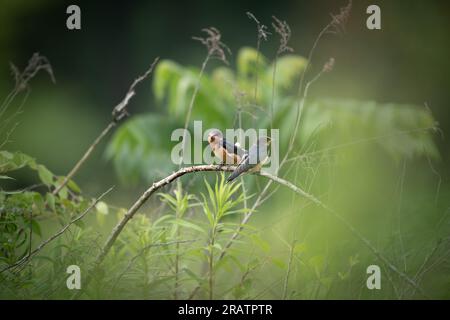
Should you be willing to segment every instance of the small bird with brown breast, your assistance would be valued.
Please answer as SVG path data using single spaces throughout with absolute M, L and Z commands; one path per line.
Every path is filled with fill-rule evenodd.
M 247 152 L 237 144 L 233 144 L 227 141 L 223 136 L 222 132 L 217 129 L 212 129 L 208 135 L 208 142 L 214 154 L 217 158 L 221 160 L 221 164 L 234 165 L 240 163 L 242 159 L 246 154 Z

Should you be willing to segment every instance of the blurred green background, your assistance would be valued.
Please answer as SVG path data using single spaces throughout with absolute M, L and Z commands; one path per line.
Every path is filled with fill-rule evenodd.
M 249 10 L 264 23 L 269 24 L 272 14 L 290 23 L 293 34 L 291 44 L 297 54 L 306 56 L 316 36 L 329 19 L 329 13 L 336 11 L 345 4 L 338 1 L 282 1 L 275 3 L 271 1 L 192 1 L 188 3 L 164 1 L 138 1 L 111 4 L 103 1 L 78 2 L 82 11 L 82 31 L 70 31 L 65 28 L 67 1 L 14 1 L 2 0 L 0 39 L 0 92 L 5 97 L 13 85 L 9 67 L 10 61 L 23 69 L 33 52 L 39 52 L 48 57 L 53 67 L 57 83 L 53 85 L 44 73 L 32 82 L 32 92 L 9 149 L 20 149 L 35 156 L 40 162 L 45 163 L 55 172 L 62 174 L 68 171 L 96 134 L 109 120 L 110 111 L 123 97 L 131 81 L 146 68 L 156 56 L 174 60 L 183 65 L 200 66 L 204 55 L 204 48 L 190 37 L 201 34 L 201 28 L 215 26 L 222 32 L 223 40 L 235 55 L 241 46 L 255 46 L 255 24 L 244 14 Z M 450 126 L 450 115 L 447 107 L 450 83 L 448 75 L 450 50 L 448 39 L 450 5 L 444 1 L 377 1 L 382 11 L 382 31 L 372 31 L 365 28 L 366 10 L 371 1 L 357 1 L 354 6 L 345 37 L 327 37 L 317 50 L 316 60 L 320 63 L 332 55 L 336 60 L 336 68 L 312 89 L 311 96 L 338 97 L 422 105 L 427 102 L 444 133 Z M 79 174 L 77 179 L 81 185 L 97 190 L 88 179 L 95 173 L 98 178 L 110 184 L 115 180 L 110 170 L 101 159 L 101 152 L 97 152 L 94 159 Z M 149 80 L 142 85 L 130 108 L 132 115 L 156 109 Z M 279 41 L 272 36 L 261 50 L 271 57 Z M 449 151 L 442 140 L 438 139 L 444 158 L 448 157 Z M 234 57 L 229 60 L 235 65 Z
M 331 12 L 337 12 L 346 2 L 338 1 L 193 1 L 186 2 L 154 1 L 113 2 L 101 1 L 50 1 L 0 0 L 0 97 L 5 97 L 14 85 L 8 62 L 23 68 L 33 52 L 39 52 L 48 58 L 54 70 L 56 84 L 52 84 L 47 74 L 41 73 L 31 81 L 31 92 L 10 143 L 4 148 L 11 151 L 20 150 L 34 157 L 56 174 L 66 174 L 97 135 L 111 119 L 111 110 L 124 96 L 132 80 L 147 68 L 156 56 L 174 61 L 183 66 L 200 67 L 205 55 L 205 48 L 191 37 L 201 35 L 201 28 L 212 26 L 218 28 L 233 54 L 229 59 L 231 68 L 235 70 L 239 49 L 244 46 L 256 47 L 255 24 L 245 14 L 249 10 L 264 24 L 270 25 L 272 14 L 287 21 L 292 29 L 290 45 L 298 55 L 307 56 L 316 36 L 329 21 Z M 312 63 L 316 72 L 330 56 L 335 58 L 335 68 L 310 89 L 310 99 L 358 100 L 422 106 L 428 105 L 443 134 L 432 135 L 441 156 L 436 158 L 394 159 L 385 156 L 381 148 L 368 144 L 349 149 L 339 149 L 334 156 L 343 157 L 344 161 L 314 169 L 314 164 L 298 175 L 304 177 L 305 186 L 341 211 L 367 236 L 380 247 L 389 250 L 389 257 L 400 266 L 404 261 L 398 254 L 397 223 L 407 222 L 403 230 L 405 241 L 419 250 L 418 256 L 405 255 L 416 268 L 433 246 L 436 237 L 448 237 L 449 223 L 447 218 L 450 190 L 448 182 L 450 150 L 446 135 L 450 128 L 449 93 L 450 45 L 448 38 L 450 27 L 450 4 L 445 1 L 355 1 L 345 34 L 340 36 L 328 35 L 320 42 Z M 286 253 L 280 237 L 298 232 L 301 238 L 310 242 L 313 251 L 321 252 L 344 271 L 346 265 L 339 258 L 359 251 L 353 242 L 344 242 L 342 252 L 332 245 L 350 237 L 346 232 L 324 217 L 313 219 L 316 209 L 311 209 L 307 216 L 287 219 L 285 213 L 295 214 L 299 205 L 289 192 L 281 192 L 275 201 L 265 205 L 263 215 L 255 217 L 255 224 L 262 227 L 277 225 L 270 233 L 275 252 Z M 128 185 L 119 180 L 111 161 L 107 161 L 105 154 L 108 137 L 74 179 L 86 194 L 95 196 L 113 184 L 118 187 L 105 199 L 108 203 L 126 208 L 149 183 L 143 176 L 136 184 Z M 155 101 L 151 81 L 147 80 L 137 88 L 137 94 L 128 109 L 132 116 L 152 112 L 164 112 L 164 105 Z M 427 285 L 433 296 L 449 298 L 450 292 L 449 264 L 440 267 Z M 77 31 L 66 30 L 66 7 L 74 2 L 82 8 L 82 29 Z M 367 30 L 365 9 L 371 4 L 378 4 L 381 8 L 382 30 Z M 15 189 L 36 183 L 36 176 L 19 171 L 15 176 L 16 180 L 7 182 L 8 188 Z M 262 44 L 262 54 L 272 60 L 279 40 L 273 36 Z M 362 297 L 352 288 L 347 291 L 337 291 L 334 297 L 345 298 Z M 328 297 L 317 294 L 321 290 L 313 288 L 308 298 Z M 213 61 L 207 66 L 209 71 L 219 66 L 221 62 Z M 402 149 L 398 139 L 390 148 Z M 372 292 L 364 297 L 384 297 Z M 359 255 L 370 261 L 368 251 Z M 321 261 L 319 265 L 325 269 L 328 262 Z M 382 139 L 388 146 L 392 141 Z

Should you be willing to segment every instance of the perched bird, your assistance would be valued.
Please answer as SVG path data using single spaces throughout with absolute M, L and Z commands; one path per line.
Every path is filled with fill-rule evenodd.
M 246 154 L 231 175 L 227 179 L 227 183 L 232 181 L 243 173 L 248 172 L 256 172 L 260 171 L 263 164 L 267 161 L 268 157 L 268 147 L 270 146 L 271 140 L 269 137 L 260 137 L 255 144 L 250 147 L 248 154 Z
M 221 160 L 221 164 L 227 164 L 231 165 L 241 163 L 242 158 L 247 152 L 237 144 L 233 144 L 229 142 L 225 139 L 220 131 L 216 129 L 214 129 L 209 132 L 208 137 L 208 141 L 211 148 L 215 156 Z

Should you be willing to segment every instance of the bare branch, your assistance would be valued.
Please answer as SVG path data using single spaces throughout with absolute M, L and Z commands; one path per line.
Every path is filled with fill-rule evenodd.
M 258 21 L 258 20 L 251 12 L 247 12 L 247 16 L 252 20 L 256 22 L 257 28 L 257 42 L 256 46 L 257 54 L 256 58 L 255 79 L 255 84 L 254 101 L 256 104 L 257 100 L 258 82 L 259 64 L 260 54 L 261 40 L 267 41 L 268 35 L 272 34 L 267 31 L 267 26 L 266 26 Z
M 160 189 L 187 174 L 198 172 L 204 172 L 219 171 L 230 172 L 234 171 L 235 166 L 208 165 L 200 165 L 182 168 L 166 177 L 152 184 L 138 199 L 128 210 L 121 220 L 113 229 L 96 259 L 93 268 L 96 269 L 101 264 L 125 226 L 128 222 L 151 196 Z M 265 188 L 266 189 L 274 182 L 286 187 L 317 205 L 330 213 L 350 231 L 359 240 L 365 245 L 384 263 L 395 273 L 410 285 L 420 292 L 425 296 L 427 296 L 414 280 L 404 273 L 399 270 L 360 233 L 342 216 L 315 197 L 288 181 L 276 176 L 262 172 L 257 174 L 270 179 Z M 237 237 L 251 215 L 246 214 L 239 228 L 222 251 L 218 258 L 219 261 L 224 257 L 226 252 Z M 85 287 L 89 284 L 92 275 L 91 271 L 85 283 Z M 258 200 L 254 205 L 250 212 L 254 211 L 254 208 L 259 205 Z M 198 291 L 196 287 L 190 297 Z M 78 296 L 83 292 L 79 291 L 74 297 Z
M 290 246 L 288 264 L 287 269 L 284 281 L 283 290 L 283 300 L 286 300 L 287 296 L 287 294 L 289 279 L 291 271 L 293 256 L 294 256 L 294 252 L 296 240 L 294 239 L 291 244 Z
M 130 87 L 124 99 L 116 106 L 114 108 L 112 112 L 113 118 L 115 122 L 119 121 L 123 118 L 128 115 L 127 111 L 126 110 L 126 106 L 128 105 L 129 101 L 135 94 L 135 87 L 141 82 L 147 78 L 153 71 L 155 66 L 159 60 L 159 57 L 156 57 L 153 62 L 147 71 L 142 75 L 135 79 L 131 86 Z
M 290 141 L 291 139 L 290 145 L 293 145 L 296 139 L 302 115 L 308 87 L 313 82 L 324 72 L 330 71 L 334 65 L 334 58 L 329 60 L 329 63 L 324 66 L 321 72 L 306 84 L 305 88 L 303 89 L 305 78 L 311 64 L 311 62 L 317 46 L 324 34 L 330 33 L 330 30 L 344 30 L 352 7 L 352 0 L 349 0 L 347 6 L 341 9 L 339 14 L 335 16 L 332 14 L 332 19 L 320 32 L 316 38 L 309 52 L 306 63 L 305 69 L 302 73 L 299 84 L 297 93 L 298 99 L 296 119 L 294 129 Z M 282 162 L 288 158 L 292 150 L 291 146 Z
M 54 189 L 52 193 L 55 195 L 70 181 L 80 168 L 90 156 L 96 147 L 100 142 L 118 122 L 128 115 L 126 108 L 130 100 L 135 94 L 135 89 L 136 85 L 140 83 L 150 75 L 159 59 L 157 56 L 149 68 L 143 75 L 136 78 L 130 87 L 126 94 L 124 99 L 116 106 L 114 108 L 112 112 L 113 119 L 100 134 L 88 148 L 82 157 L 78 161 L 68 174 L 64 178 L 61 184 Z
M 23 91 L 27 91 L 20 105 L 13 115 L 3 121 L 3 122 L 0 126 L 0 132 L 8 129 L 9 122 L 20 113 L 25 102 L 26 101 L 30 91 L 29 82 L 40 70 L 46 71 L 50 76 L 52 81 L 55 82 L 52 68 L 47 58 L 38 53 L 34 53 L 22 73 L 13 63 L 10 63 L 11 72 L 14 78 L 15 83 L 14 87 L 1 104 L 0 107 L 0 118 L 4 115 L 18 94 L 19 94 Z M 9 138 L 17 126 L 16 122 L 8 132 L 5 140 L 1 143 L 0 148 L 9 142 Z
M 108 133 L 115 125 L 115 121 L 111 121 L 107 126 L 94 141 L 89 147 L 82 157 L 81 157 L 75 165 L 71 170 L 64 178 L 62 182 L 53 190 L 52 194 L 54 195 L 58 194 L 61 189 L 67 185 L 67 184 L 73 177 L 89 157 L 100 142 Z

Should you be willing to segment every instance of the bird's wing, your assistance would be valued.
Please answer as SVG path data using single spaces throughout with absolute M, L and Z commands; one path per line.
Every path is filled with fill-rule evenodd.
M 242 165 L 246 160 L 248 157 L 248 153 L 245 153 L 242 157 L 239 163 L 237 163 L 236 167 L 238 167 Z
M 248 154 L 247 150 L 246 150 L 238 145 L 238 144 L 233 145 L 235 146 L 237 154 L 241 157 L 242 157 L 247 154 Z
M 233 171 L 227 179 L 227 183 L 232 181 L 235 179 L 250 168 L 251 167 L 252 167 L 248 162 L 248 156 L 246 153 L 242 158 L 241 160 L 234 171 Z
M 236 154 L 240 156 L 241 157 L 247 153 L 247 151 L 239 146 L 235 144 L 233 144 L 224 139 L 222 141 L 222 147 L 226 149 L 228 153 L 232 154 Z

